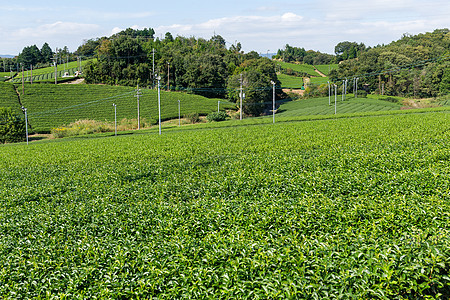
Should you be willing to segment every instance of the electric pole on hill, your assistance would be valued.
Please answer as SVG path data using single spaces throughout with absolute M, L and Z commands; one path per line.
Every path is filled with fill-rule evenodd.
M 140 105 L 139 103 L 140 97 L 142 94 L 140 88 L 139 90 L 139 85 L 137 85 L 136 93 L 137 101 L 137 107 L 138 123 L 138 130 L 140 130 Z
M 239 93 L 240 97 L 240 120 L 242 120 L 242 108 L 243 94 L 242 79 L 242 72 L 240 75 L 240 95 Z
M 168 91 L 170 91 L 170 62 L 167 62 L 168 66 Z
M 55 75 L 55 84 L 57 84 L 57 61 L 58 57 L 57 55 L 58 49 L 57 47 L 55 53 L 54 57 L 50 58 L 53 60 L 54 64 L 55 72 L 54 77 Z
M 152 49 L 153 61 L 152 59 L 153 65 L 153 72 L 152 70 L 153 86 L 152 85 L 153 89 L 155 85 L 155 50 L 154 48 Z
M 24 95 L 24 69 L 22 64 L 21 63 L 22 71 L 22 95 Z

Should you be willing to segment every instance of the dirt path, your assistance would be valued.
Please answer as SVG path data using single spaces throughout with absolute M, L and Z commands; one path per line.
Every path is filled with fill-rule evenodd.
M 321 72 L 314 66 L 315 70 L 315 72 L 319 74 L 319 75 L 323 77 L 328 77 L 326 75 Z
M 80 84 L 84 82 L 84 78 L 81 78 L 71 81 L 63 83 L 61 84 Z

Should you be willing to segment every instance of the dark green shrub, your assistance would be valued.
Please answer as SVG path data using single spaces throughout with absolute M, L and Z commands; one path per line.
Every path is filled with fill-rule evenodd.
M 215 122 L 224 121 L 230 116 L 225 112 L 213 112 L 209 114 L 208 114 L 207 118 L 208 122 Z
M 360 98 L 367 98 L 367 92 L 363 90 L 362 91 L 358 91 L 357 93 L 357 97 Z
M 189 122 L 193 124 L 196 123 L 200 122 L 200 118 L 198 113 L 192 113 L 184 115 L 184 119 L 185 117 L 188 121 Z
M 24 141 L 26 137 L 25 136 L 26 132 L 25 123 L 24 117 L 13 112 L 11 108 L 6 108 L 0 107 L 0 143 L 10 143 Z

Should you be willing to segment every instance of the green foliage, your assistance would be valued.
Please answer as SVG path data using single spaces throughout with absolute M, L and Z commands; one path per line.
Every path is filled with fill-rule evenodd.
M 248 61 L 263 60 L 257 53 L 253 51 L 246 54 L 240 51 L 240 44 L 234 45 L 227 51 L 225 39 L 218 35 L 213 36 L 210 40 L 182 37 L 178 35 L 175 39 L 170 33 L 166 33 L 165 40 L 146 38 L 139 35 L 133 37 L 134 30 L 127 30 L 131 33 L 112 38 L 105 38 L 100 41 L 95 41 L 98 61 L 90 63 L 85 70 L 85 78 L 88 83 L 103 83 L 113 85 L 135 86 L 137 84 L 144 87 L 156 85 L 158 75 L 163 89 L 182 90 L 208 97 L 224 98 L 227 94 L 227 84 L 230 77 Z M 263 72 L 273 72 L 273 64 L 271 68 L 266 68 Z M 153 75 L 153 64 L 156 66 Z M 271 74 L 265 74 L 271 77 Z
M 287 44 L 284 49 L 279 49 L 276 56 L 274 56 L 275 59 L 279 59 L 285 62 L 296 62 L 314 65 L 317 64 L 331 64 L 334 60 L 334 56 L 316 51 L 310 50 L 307 51 L 303 48 L 293 47 Z
M 385 95 L 406 97 L 423 98 L 436 97 L 448 93 L 448 81 L 446 73 L 450 67 L 448 60 L 450 51 L 450 32 L 447 28 L 414 36 L 406 35 L 401 39 L 386 46 L 380 46 L 366 50 L 359 55 L 357 60 L 350 60 L 341 62 L 337 71 L 333 71 L 330 76 L 333 81 L 356 76 L 360 78 L 359 84 L 367 86 L 369 94 L 373 92 L 381 94 L 383 89 Z
M 190 114 L 185 114 L 184 117 L 189 123 L 193 124 L 197 123 L 201 121 L 200 117 L 198 113 L 188 113 Z
M 284 298 L 329 299 L 409 299 L 448 298 L 450 292 L 449 193 L 450 113 L 428 113 L 362 118 L 352 118 L 239 127 L 216 130 L 186 130 L 160 135 L 152 134 L 64 141 L 2 146 L 0 153 L 0 216 L 0 298 L 114 298 L 167 299 L 190 298 L 236 299 L 241 298 L 275 299 Z
M 355 42 L 351 42 L 345 41 L 346 42 L 341 42 L 339 43 L 335 46 L 336 62 L 357 58 L 360 54 L 366 50 L 366 46 L 362 43 L 359 44 Z
M 221 111 L 219 112 L 213 112 L 207 115 L 207 118 L 208 122 L 216 122 L 225 121 L 230 116 L 225 112 Z
M 25 121 L 22 115 L 13 112 L 11 108 L 0 107 L 0 143 L 10 143 L 19 142 L 25 140 L 26 130 L 25 125 Z
M 10 107 L 14 113 L 20 113 L 22 112 L 20 103 L 19 102 L 17 93 L 14 85 L 9 83 L 0 83 L 0 107 Z

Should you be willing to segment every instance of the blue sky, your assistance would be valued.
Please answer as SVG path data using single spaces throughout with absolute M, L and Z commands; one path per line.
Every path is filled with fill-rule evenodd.
M 131 0 L 117 2 L 113 1 L 88 1 L 84 0 L 59 2 L 41 0 L 37 1 L 24 0 L 19 2 L 5 1 L 0 5 L 0 54 L 17 54 L 26 46 L 35 44 L 40 48 L 44 42 L 48 42 L 53 49 L 68 46 L 72 52 L 87 39 L 110 35 L 128 27 L 137 28 L 154 28 L 158 37 L 168 32 L 177 35 L 210 38 L 214 33 L 222 35 L 230 45 L 236 41 L 241 42 L 244 51 L 254 50 L 260 53 L 275 52 L 286 44 L 333 54 L 335 45 L 342 41 L 364 42 L 368 47 L 399 39 L 403 33 L 415 34 L 441 28 L 450 28 L 450 0 L 376 0 L 366 1 L 358 0 L 336 1 L 327 0 L 275 1 L 265 0 L 261 1 L 251 0 L 205 1 L 201 0 L 181 1 L 153 1 Z

